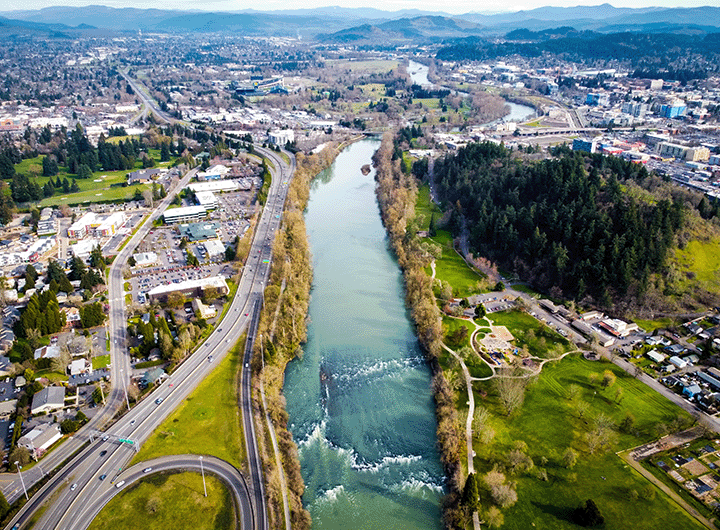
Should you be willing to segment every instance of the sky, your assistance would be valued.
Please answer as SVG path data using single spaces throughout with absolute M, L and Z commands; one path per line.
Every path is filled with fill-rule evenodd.
M 0 12 L 19 10 L 31 10 L 54 6 L 71 6 L 104 5 L 117 8 L 125 7 L 215 11 L 237 11 L 247 9 L 263 10 L 300 9 L 339 5 L 346 7 L 369 7 L 389 11 L 395 11 L 405 9 L 417 9 L 427 11 L 440 11 L 456 14 L 471 12 L 489 13 L 526 10 L 550 5 L 564 7 L 570 7 L 580 5 L 600 5 L 604 1 L 560 0 L 455 0 L 451 2 L 439 2 L 435 0 L 341 0 L 260 0 L 204 0 L 201 4 L 195 0 L 25 0 L 21 3 L 16 0 L 0 0 Z M 679 7 L 720 6 L 720 0 L 612 0 L 608 2 L 615 7 Z

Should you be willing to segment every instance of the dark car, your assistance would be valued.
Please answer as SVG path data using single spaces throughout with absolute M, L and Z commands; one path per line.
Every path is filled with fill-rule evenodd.
M 105 479 L 107 475 L 106 474 L 102 474 L 99 478 L 101 481 Z
M 107 454 L 107 450 L 104 450 L 100 452 L 99 455 L 101 457 L 105 456 Z

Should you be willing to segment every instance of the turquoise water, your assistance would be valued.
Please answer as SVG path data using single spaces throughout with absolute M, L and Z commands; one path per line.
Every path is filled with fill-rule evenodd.
M 390 253 L 374 192 L 374 171 L 364 177 L 359 168 L 369 162 L 379 143 L 368 140 L 353 144 L 340 154 L 333 165 L 314 181 L 306 214 L 306 221 L 313 259 L 314 279 L 309 313 L 310 321 L 304 356 L 288 364 L 284 387 L 291 431 L 298 445 L 302 472 L 307 488 L 303 500 L 313 519 L 313 528 L 334 529 L 441 529 L 440 497 L 443 493 L 443 474 L 435 444 L 436 425 L 430 371 L 424 362 L 404 304 L 401 271 Z

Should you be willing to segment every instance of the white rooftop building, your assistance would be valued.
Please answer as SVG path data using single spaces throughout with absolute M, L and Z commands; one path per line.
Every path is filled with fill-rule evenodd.
M 195 193 L 195 197 L 198 204 L 203 207 L 207 211 L 213 210 L 218 208 L 218 201 L 216 197 L 213 192 L 207 191 L 200 191 Z
M 154 252 L 144 252 L 140 253 L 133 254 L 137 267 L 143 267 L 152 265 L 157 263 L 158 255 Z
M 187 187 L 195 193 L 204 192 L 227 192 L 236 191 L 238 188 L 238 183 L 233 180 L 212 180 L 214 181 L 198 182 L 189 184 Z

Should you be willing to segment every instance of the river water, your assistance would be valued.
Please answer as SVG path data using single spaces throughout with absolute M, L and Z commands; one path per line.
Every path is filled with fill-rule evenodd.
M 440 497 L 443 493 L 443 473 L 436 447 L 436 425 L 429 367 L 424 363 L 405 305 L 401 272 L 390 251 L 375 195 L 374 170 L 364 177 L 359 168 L 370 162 L 379 142 L 367 140 L 352 144 L 313 183 L 306 213 L 306 222 L 313 259 L 314 279 L 309 314 L 308 340 L 303 357 L 292 361 L 286 369 L 284 390 L 291 431 L 298 445 L 302 473 L 307 487 L 303 501 L 313 518 L 313 529 L 441 529 Z
M 510 108 L 510 112 L 501 119 L 507 122 L 522 122 L 528 120 L 536 113 L 532 107 L 511 102 L 505 102 Z M 407 70 L 413 84 L 417 84 L 421 86 L 428 87 L 435 86 L 428 80 L 428 74 L 429 68 L 423 64 L 410 60 Z M 467 93 L 459 92 L 461 94 L 467 95 Z M 492 124 L 497 122 L 489 122 Z

